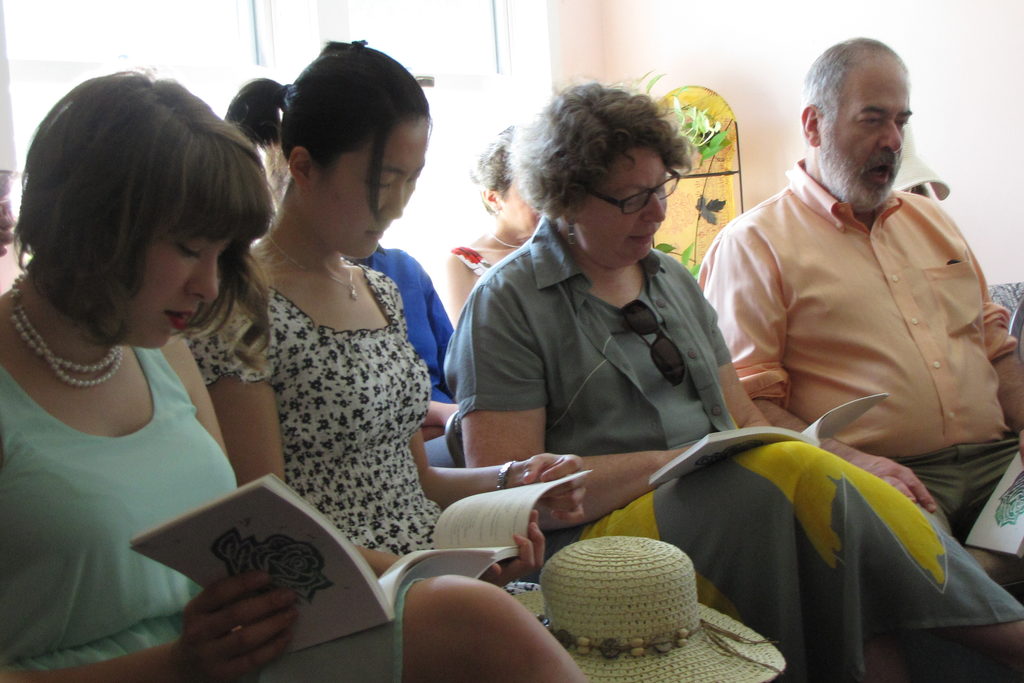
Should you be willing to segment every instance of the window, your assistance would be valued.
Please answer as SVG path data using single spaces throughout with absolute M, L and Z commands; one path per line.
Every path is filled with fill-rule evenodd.
M 373 46 L 385 52 L 417 73 L 483 76 L 498 74 L 499 70 L 496 35 L 498 30 L 495 3 L 490 0 L 459 0 L 410 2 L 406 0 L 353 0 L 348 3 L 348 31 L 353 40 L 373 36 Z
M 383 246 L 404 248 L 425 266 L 440 291 L 445 285 L 444 261 L 452 247 L 465 245 L 493 227 L 493 219 L 485 212 L 478 192 L 468 177 L 477 155 L 507 126 L 527 122 L 551 94 L 551 71 L 547 35 L 547 2 L 508 0 L 349 0 L 345 26 L 351 39 L 366 39 L 369 45 L 387 52 L 416 74 L 434 76 L 434 86 L 426 89 L 434 121 L 426 167 L 404 216 L 393 224 L 382 240 Z
M 114 64 L 119 62 L 161 64 L 220 65 L 252 63 L 251 24 L 247 2 L 198 0 L 176 0 L 172 2 L 140 2 L 136 0 L 52 0 L 3 0 L 7 28 L 7 51 L 9 59 L 20 61 Z
M 14 132 L 13 145 L 20 165 L 36 125 L 57 100 L 83 79 L 121 69 L 143 67 L 181 82 L 222 114 L 242 83 L 263 75 L 287 84 L 315 57 L 324 41 L 362 39 L 400 61 L 416 75 L 433 76 L 435 86 L 426 88 L 434 123 L 426 168 L 406 213 L 385 235 L 384 246 L 404 248 L 424 264 L 439 289 L 444 287 L 443 262 L 450 248 L 468 243 L 493 227 L 468 176 L 476 155 L 506 126 L 526 120 L 550 94 L 550 59 L 547 49 L 547 2 L 516 0 L 243 0 L 0 0 L 4 16 Z

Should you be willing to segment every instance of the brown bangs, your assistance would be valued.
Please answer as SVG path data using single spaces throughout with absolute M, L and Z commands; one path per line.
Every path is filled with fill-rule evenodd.
M 201 238 L 212 241 L 226 240 L 247 246 L 267 232 L 273 213 L 273 204 L 259 157 L 253 146 L 228 124 L 224 126 L 230 129 L 230 136 L 223 130 L 205 140 L 198 139 L 203 134 L 192 136 L 187 144 L 180 146 L 162 166 L 153 169 L 154 177 L 145 186 L 159 193 L 164 199 L 140 203 L 149 210 L 135 218 L 140 222 L 163 226 L 160 232 L 182 238 Z

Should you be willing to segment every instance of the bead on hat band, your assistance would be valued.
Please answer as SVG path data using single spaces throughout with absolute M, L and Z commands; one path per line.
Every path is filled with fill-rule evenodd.
M 682 628 L 645 638 L 641 637 L 622 639 L 611 637 L 602 639 L 585 636 L 575 636 L 565 629 L 552 630 L 547 617 L 540 617 L 541 621 L 566 649 L 582 656 L 599 654 L 606 659 L 616 659 L 620 656 L 627 654 L 633 657 L 642 657 L 649 654 L 664 655 L 675 649 L 684 647 L 692 636 L 703 629 L 710 642 L 731 655 L 780 673 L 780 669 L 744 655 L 730 645 L 727 640 L 747 644 L 763 644 L 776 642 L 768 639 L 749 639 L 710 623 L 702 619 L 699 626 L 693 629 Z

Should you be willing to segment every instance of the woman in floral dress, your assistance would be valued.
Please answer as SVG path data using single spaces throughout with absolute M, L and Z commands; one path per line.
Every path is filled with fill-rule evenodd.
M 357 544 L 399 554 L 430 546 L 433 527 L 441 508 L 461 497 L 496 488 L 501 468 L 443 469 L 428 466 L 419 431 L 431 390 L 426 368 L 408 341 L 398 288 L 388 277 L 347 260 L 371 255 L 390 222 L 401 215 L 423 167 L 430 126 L 428 103 L 417 81 L 397 61 L 360 43 L 331 45 L 289 86 L 262 79 L 246 85 L 230 106 L 240 126 L 267 148 L 279 146 L 291 178 L 269 236 L 255 248 L 271 279 L 271 341 L 262 370 L 249 370 L 229 356 L 230 335 L 223 334 L 192 344 L 223 428 L 229 456 L 241 483 L 273 471 L 330 517 Z M 502 481 L 512 485 L 557 478 L 579 468 L 576 457 L 543 455 L 504 470 Z M 559 511 L 546 514 L 545 526 L 563 524 L 573 516 L 581 491 L 565 486 L 544 500 Z M 505 575 L 531 570 L 521 561 L 506 568 Z

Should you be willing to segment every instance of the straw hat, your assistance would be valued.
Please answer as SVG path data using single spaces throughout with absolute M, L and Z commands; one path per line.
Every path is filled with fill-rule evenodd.
M 541 573 L 541 590 L 516 596 L 526 607 L 547 620 L 548 626 L 591 681 L 656 683 L 660 681 L 726 681 L 730 683 L 772 681 L 786 667 L 782 654 L 768 641 L 735 620 L 697 602 L 693 561 L 675 546 L 648 538 L 611 536 L 580 541 L 561 550 L 547 562 Z
M 895 190 L 909 190 L 916 186 L 929 184 L 937 199 L 943 200 L 950 194 L 950 187 L 918 156 L 909 124 L 903 128 L 902 158 L 901 165 L 893 185 Z

